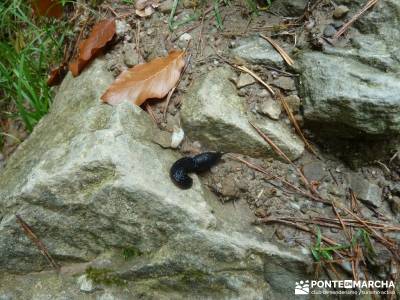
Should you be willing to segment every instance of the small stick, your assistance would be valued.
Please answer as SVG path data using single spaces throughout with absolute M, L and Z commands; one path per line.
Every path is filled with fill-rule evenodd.
M 158 126 L 159 124 L 156 117 L 155 116 L 153 111 L 149 103 L 146 101 L 145 103 L 145 107 L 150 116 L 155 124 Z
M 202 56 L 203 49 L 202 44 L 203 46 L 203 32 L 204 26 L 205 12 L 203 11 L 201 22 L 201 26 L 200 31 L 198 42 L 196 49 L 196 58 Z
M 20 215 L 16 214 L 15 216 L 17 222 L 21 227 L 26 235 L 37 247 L 42 255 L 43 255 L 56 271 L 60 271 L 60 268 L 53 258 L 52 258 L 43 242 L 41 241 L 33 231 L 31 227 L 24 221 Z
M 399 254 L 393 248 L 397 246 L 392 242 L 391 242 L 384 237 L 383 237 L 370 226 L 363 220 L 360 218 L 350 210 L 345 207 L 346 206 L 340 205 L 339 208 L 347 212 L 348 213 L 367 228 L 373 236 L 390 250 L 392 251 L 396 258 L 400 259 L 399 256 Z
M 266 87 L 267 89 L 271 94 L 271 95 L 275 96 L 275 93 L 271 87 L 265 82 L 256 74 L 245 66 L 234 65 L 237 69 L 241 70 L 249 74 L 262 84 L 262 85 Z
M 328 168 L 328 172 L 329 172 L 337 187 L 338 186 L 339 186 L 337 179 L 335 177 L 332 172 L 330 168 Z
M 348 240 L 349 240 L 349 243 L 351 243 L 351 237 L 349 232 L 348 232 L 345 224 L 340 216 L 340 215 L 337 210 L 334 203 L 332 201 L 332 209 L 334 213 L 339 221 Z
M 279 219 L 290 221 L 298 222 L 308 224 L 312 224 L 319 225 L 330 228 L 335 228 L 339 229 L 344 227 L 340 227 L 340 222 L 336 220 L 324 218 L 307 219 L 303 218 L 287 217 L 279 217 Z M 365 222 L 368 223 L 373 228 L 380 229 L 378 230 L 395 231 L 400 231 L 400 228 L 395 226 L 391 227 L 384 228 L 385 224 L 371 224 L 371 222 Z M 364 228 L 364 226 L 355 220 L 342 219 L 345 226 L 354 227 Z
M 262 222 L 267 224 L 270 223 L 280 223 L 293 226 L 294 227 L 301 230 L 312 234 L 316 236 L 317 236 L 317 233 L 316 233 L 310 229 L 308 227 L 297 224 L 293 222 L 288 221 L 279 219 L 264 218 L 258 220 Z M 328 244 L 334 246 L 340 246 L 340 244 L 326 237 L 322 236 L 321 239 Z M 334 250 L 337 251 L 339 250 Z
M 264 39 L 268 41 L 279 53 L 288 65 L 291 66 L 295 63 L 294 62 L 286 52 L 286 51 L 282 48 L 274 41 L 270 38 L 260 33 L 259 35 Z
M 293 74 L 279 69 L 269 66 L 263 66 L 266 68 L 273 71 L 280 73 L 285 76 L 288 77 L 297 77 L 300 75 L 296 74 Z
M 140 51 L 140 36 L 141 24 L 139 20 L 138 20 L 136 24 L 137 24 L 136 41 L 136 49 L 138 57 L 138 62 L 141 63 L 143 62 L 143 58 Z
M 300 194 L 313 200 L 314 201 L 323 203 L 331 206 L 331 202 L 327 201 L 302 190 L 302 189 L 287 181 L 285 179 L 278 176 L 273 175 L 268 172 L 261 167 L 253 164 L 241 158 L 236 156 L 230 155 L 233 159 L 237 160 L 245 164 L 249 167 L 264 174 L 268 176 L 267 180 L 277 179 L 279 180 L 293 189 Z M 270 182 L 270 184 L 274 185 L 275 186 L 274 184 Z
M 304 135 L 301 129 L 292 112 L 289 106 L 284 98 L 279 94 L 277 98 L 279 99 L 282 105 L 294 127 L 296 131 L 303 141 L 309 151 L 315 155 L 317 158 L 318 156 L 318 155 L 315 150 L 308 141 Z
M 339 38 L 344 32 L 346 32 L 349 27 L 361 16 L 369 9 L 375 5 L 378 1 L 379 0 L 369 0 L 366 5 L 358 12 L 346 23 L 343 25 L 339 31 L 337 31 L 333 38 L 335 40 Z
M 287 162 L 293 166 L 300 176 L 301 179 L 305 185 L 309 188 L 312 193 L 315 193 L 315 191 L 311 186 L 307 179 L 302 172 L 289 158 L 271 139 L 267 136 L 256 126 L 251 122 L 249 120 L 249 122 L 252 126 L 269 145 L 273 148 L 275 152 L 285 159 Z
M 166 115 L 169 103 L 172 96 L 172 95 L 178 86 L 190 62 L 190 61 L 192 54 L 189 54 L 184 67 L 177 82 L 173 88 L 170 91 L 167 96 L 166 103 L 163 110 L 163 117 L 164 121 L 166 119 Z M 190 44 L 190 41 L 189 42 Z M 189 47 L 189 44 L 188 45 Z

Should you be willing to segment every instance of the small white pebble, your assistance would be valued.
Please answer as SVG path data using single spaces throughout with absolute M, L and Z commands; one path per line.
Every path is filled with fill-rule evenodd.
M 306 248 L 302 247 L 301 250 L 302 254 L 306 255 L 310 255 L 310 250 Z
M 182 128 L 175 126 L 174 127 L 171 139 L 171 146 L 172 148 L 176 148 L 180 145 L 184 138 L 184 132 Z
M 294 203 L 290 202 L 290 206 L 295 209 L 298 210 L 300 210 L 300 205 L 299 205 L 296 203 Z
M 86 274 L 81 276 L 77 279 L 78 286 L 79 284 L 80 289 L 82 292 L 86 292 L 88 293 L 93 292 L 96 288 L 92 280 L 88 278 L 87 278 Z
M 179 41 L 189 42 L 192 38 L 192 36 L 188 33 L 184 33 L 179 37 Z
M 130 25 L 128 24 L 123 20 L 116 20 L 116 33 L 118 36 L 122 36 L 130 30 Z

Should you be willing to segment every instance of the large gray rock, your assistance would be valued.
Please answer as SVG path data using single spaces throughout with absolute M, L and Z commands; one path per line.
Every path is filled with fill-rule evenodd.
M 400 76 L 384 72 L 348 57 L 329 55 L 317 52 L 308 52 L 299 57 L 301 72 L 300 88 L 304 97 L 303 107 L 305 120 L 312 126 L 341 137 L 374 136 L 384 136 L 400 133 L 400 96 L 398 92 L 400 88 Z
M 257 36 L 247 38 L 239 41 L 239 45 L 233 49 L 232 48 L 231 54 L 234 58 L 246 61 L 246 62 L 256 64 L 262 64 L 269 65 L 277 67 L 284 67 L 284 62 L 281 56 L 272 46 L 269 42 Z
M 304 150 L 304 143 L 296 136 L 282 123 L 265 118 L 257 120 L 250 117 L 246 112 L 243 99 L 237 95 L 235 85 L 228 80 L 233 76 L 233 72 L 228 68 L 217 68 L 196 81 L 184 97 L 181 113 L 182 124 L 185 131 L 190 138 L 197 140 L 216 150 L 227 152 L 234 152 L 252 156 L 271 156 L 278 157 L 271 147 L 263 140 L 250 124 L 250 119 L 292 159 L 298 158 Z
M 201 184 L 195 174 L 193 189 L 181 190 L 172 184 L 168 175 L 169 167 L 179 156 L 170 150 L 165 150 L 150 140 L 159 131 L 140 108 L 127 103 L 114 107 L 99 103 L 99 97 L 114 79 L 106 70 L 104 61 L 96 60 L 78 78 L 66 77 L 55 100 L 51 113 L 42 120 L 31 135 L 14 154 L 0 177 L 0 298 L 23 299 L 230 299 L 260 299 L 292 294 L 295 281 L 307 277 L 306 267 L 310 262 L 299 253 L 282 250 L 268 242 L 249 222 L 255 217 L 246 206 L 227 214 L 228 208 L 219 203 Z M 20 215 L 33 229 L 57 262 L 63 266 L 60 274 L 46 270 L 51 268 L 35 246 L 22 231 L 16 221 L 15 214 Z
M 400 2 L 395 0 L 381 1 L 359 19 L 356 26 L 363 33 L 361 34 L 351 27 L 349 35 L 351 38 L 345 46 L 325 47 L 324 53 L 316 52 L 304 53 L 297 58 L 301 74 L 301 78 L 299 86 L 304 97 L 303 108 L 306 123 L 321 132 L 328 133 L 330 137 L 363 138 L 378 139 L 400 134 L 400 96 L 398 92 L 400 88 L 400 50 L 398 46 L 400 38 Z M 338 2 L 350 5 L 353 11 L 357 11 L 365 1 L 343 1 Z

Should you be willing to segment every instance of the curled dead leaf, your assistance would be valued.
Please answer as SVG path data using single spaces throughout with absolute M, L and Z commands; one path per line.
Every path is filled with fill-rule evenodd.
M 122 102 L 127 101 L 134 103 L 132 104 L 140 105 L 148 99 L 155 98 L 164 98 L 170 90 L 175 86 L 179 79 L 182 70 L 185 64 L 184 56 L 185 52 L 181 51 L 171 51 L 167 57 L 157 58 L 147 63 L 137 65 L 121 73 L 102 96 L 101 98 L 103 101 L 112 105 L 116 105 Z
M 98 55 L 103 48 L 112 40 L 116 32 L 116 24 L 114 19 L 107 19 L 109 20 L 104 20 L 96 24 L 93 28 L 88 38 L 82 41 L 79 46 L 78 55 L 76 60 L 69 64 L 69 68 L 73 75 L 74 76 L 78 76 L 83 69 L 92 59 Z

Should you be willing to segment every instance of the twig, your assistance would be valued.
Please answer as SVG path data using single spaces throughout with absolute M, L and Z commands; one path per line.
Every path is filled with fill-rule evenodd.
M 273 89 L 265 82 L 256 74 L 245 66 L 234 65 L 237 69 L 241 70 L 249 74 L 262 84 L 262 85 L 266 87 L 269 92 L 274 96 L 275 96 L 275 93 Z
M 145 107 L 150 116 L 155 124 L 158 126 L 159 124 L 159 122 L 158 122 L 156 117 L 155 116 L 153 111 L 149 103 L 146 100 L 145 105 Z
M 278 69 L 271 66 L 269 66 L 265 65 L 264 67 L 270 70 L 280 73 L 284 76 L 289 77 L 297 77 L 300 75 L 298 74 L 293 74 L 289 72 Z
M 379 0 L 369 0 L 366 5 L 358 12 L 346 23 L 343 25 L 339 31 L 337 31 L 333 38 L 334 40 L 339 38 L 344 32 L 346 32 L 349 27 L 361 16 L 369 9 L 375 5 Z
M 345 224 L 340 216 L 340 215 L 337 211 L 336 207 L 334 203 L 332 203 L 332 209 L 337 218 L 340 223 L 345 234 L 349 242 L 350 243 L 351 243 L 351 239 L 352 240 L 350 235 L 349 232 L 348 232 Z
M 166 103 L 163 110 L 163 117 L 164 121 L 166 119 L 166 115 L 168 108 L 169 103 L 172 96 L 172 95 L 178 86 L 187 68 L 190 63 L 190 61 L 192 54 L 190 53 L 187 59 L 184 67 L 177 82 L 173 88 L 170 91 L 167 96 Z M 189 48 L 189 43 L 188 46 Z M 190 41 L 189 42 L 190 44 Z
M 245 66 L 243 65 L 238 65 L 230 61 L 219 54 L 215 48 L 211 45 L 215 53 L 218 57 L 219 58 L 226 63 L 235 68 L 245 72 L 249 74 L 253 77 L 264 86 L 265 86 L 272 96 L 275 96 L 275 93 L 273 89 L 264 81 L 256 74 Z
M 201 27 L 198 42 L 196 49 L 196 58 L 202 56 L 203 49 L 202 44 L 203 46 L 203 32 L 204 26 L 205 12 L 203 11 L 201 22 Z M 200 50 L 200 54 L 199 52 Z
M 370 226 L 363 220 L 360 218 L 350 210 L 348 209 L 343 205 L 339 205 L 338 207 L 343 210 L 350 214 L 353 217 L 359 222 L 365 226 L 366 228 L 372 235 L 375 239 L 379 241 L 389 249 L 394 255 L 397 259 L 400 259 L 400 256 L 396 249 L 396 245 L 392 242 L 388 240 L 384 237 L 382 236 L 375 230 Z
M 40 252 L 47 260 L 56 271 L 60 271 L 60 268 L 53 258 L 52 258 L 43 242 L 41 241 L 33 231 L 31 227 L 22 219 L 20 215 L 17 214 L 15 215 L 17 223 L 19 223 L 24 232 L 29 239 L 36 245 Z
M 137 24 L 136 41 L 136 49 L 138 57 L 139 64 L 143 62 L 143 58 L 141 54 L 140 47 L 140 35 L 141 25 L 139 19 L 136 24 Z
M 314 188 L 312 187 L 307 179 L 302 172 L 289 158 L 271 139 L 267 136 L 256 126 L 251 122 L 249 120 L 249 122 L 252 126 L 258 133 L 273 149 L 277 154 L 284 158 L 287 162 L 293 166 L 293 167 L 298 173 L 299 174 L 301 179 L 307 188 L 309 188 L 312 193 L 316 192 Z
M 263 218 L 258 220 L 259 221 L 266 224 L 271 223 L 279 223 L 289 225 L 301 230 L 312 234 L 316 236 L 317 236 L 317 233 L 305 226 L 300 225 L 293 222 L 280 219 L 267 218 Z M 337 242 L 333 240 L 323 236 L 322 235 L 321 240 L 322 240 L 328 244 L 334 246 L 339 246 L 341 245 Z
M 330 228 L 336 228 L 338 229 L 343 228 L 340 224 L 340 222 L 336 220 L 324 218 L 317 218 L 311 219 L 291 217 L 280 217 L 274 219 L 279 219 L 283 220 L 296 222 L 308 224 L 313 224 L 322 226 Z M 387 225 L 381 224 L 371 224 L 371 222 L 365 222 L 371 227 L 379 230 L 394 231 L 400 231 L 400 227 L 390 226 L 392 227 L 384 227 Z M 342 219 L 345 226 L 362 228 L 366 227 L 362 224 L 360 224 L 357 220 Z
M 289 106 L 284 98 L 279 93 L 277 97 L 279 99 L 282 105 L 294 127 L 296 131 L 303 141 L 309 151 L 315 155 L 317 158 L 318 156 L 318 155 L 315 150 L 312 146 L 308 141 L 304 135 L 301 129 L 292 112 Z
M 264 39 L 268 41 L 279 53 L 288 65 L 291 66 L 295 63 L 294 62 L 286 52 L 286 51 L 282 48 L 274 41 L 270 38 L 260 33 L 259 35 Z
M 312 194 L 302 190 L 302 189 L 289 182 L 283 178 L 275 175 L 273 175 L 261 167 L 251 163 L 239 157 L 231 155 L 228 155 L 232 158 L 241 162 L 245 164 L 252 169 L 256 170 L 265 175 L 269 176 L 270 177 L 266 178 L 268 181 L 274 179 L 280 180 L 283 183 L 290 187 L 298 193 L 314 201 L 323 203 L 331 206 L 331 202 L 325 200 L 313 195 Z M 277 187 L 277 186 L 270 182 L 270 184 L 271 184 Z

